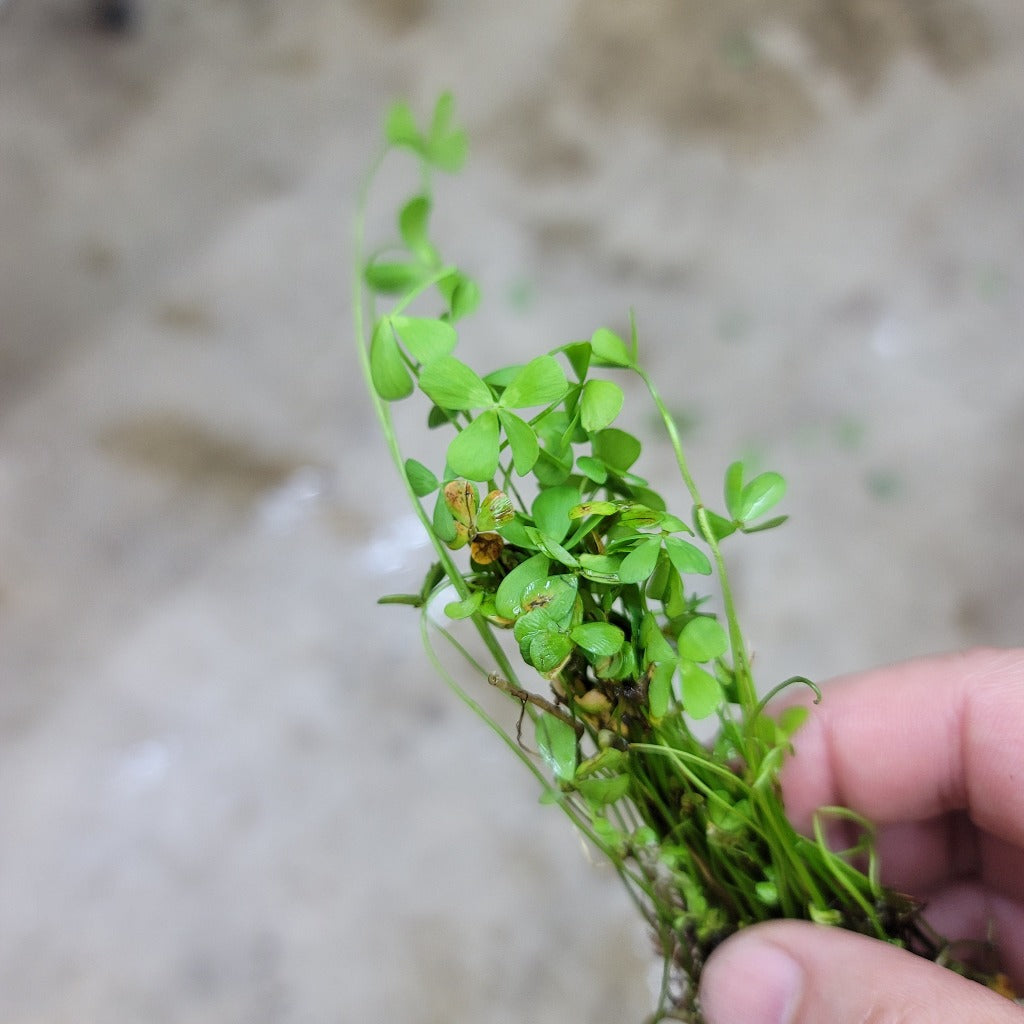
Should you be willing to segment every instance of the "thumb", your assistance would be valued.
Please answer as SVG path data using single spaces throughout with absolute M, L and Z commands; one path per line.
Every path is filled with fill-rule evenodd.
M 903 950 L 848 931 L 794 921 L 780 921 L 751 927 L 730 938 L 711 956 L 703 972 L 700 991 L 701 1004 L 708 1024 L 897 1024 L 1024 1024 L 1024 1010 L 979 984 Z

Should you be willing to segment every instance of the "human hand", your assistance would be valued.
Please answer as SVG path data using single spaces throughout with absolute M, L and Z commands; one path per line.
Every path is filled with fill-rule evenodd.
M 783 772 L 782 785 L 788 812 L 795 826 L 807 832 L 816 807 L 838 804 L 852 809 L 878 825 L 878 847 L 884 884 L 927 901 L 927 922 L 951 939 L 994 939 L 1006 973 L 1019 992 L 1024 983 L 1024 651 L 983 651 L 911 662 L 829 683 L 823 701 L 794 739 L 795 753 Z M 984 987 L 908 952 L 850 932 L 802 922 L 782 921 L 753 926 L 729 939 L 710 958 L 702 976 L 701 999 L 708 1024 L 1023 1024 L 1024 1010 Z

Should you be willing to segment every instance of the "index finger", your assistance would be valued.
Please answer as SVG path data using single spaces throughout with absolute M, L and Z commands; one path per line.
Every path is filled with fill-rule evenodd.
M 907 821 L 924 821 L 952 811 L 965 811 L 975 826 L 1013 845 L 1024 847 L 1024 651 L 984 650 L 917 660 L 837 680 L 824 686 L 824 697 L 794 738 L 795 753 L 783 770 L 782 783 L 787 809 L 797 828 L 808 829 L 815 809 L 834 804 L 851 808 L 880 826 Z

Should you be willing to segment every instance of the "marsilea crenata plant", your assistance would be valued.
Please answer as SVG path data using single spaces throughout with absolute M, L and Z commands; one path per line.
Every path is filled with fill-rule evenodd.
M 470 275 L 445 261 L 430 232 L 434 176 L 460 169 L 468 148 L 446 94 L 423 129 L 405 104 L 394 105 L 386 120 L 385 143 L 361 194 L 356 230 L 355 331 L 365 376 L 393 461 L 437 555 L 419 593 L 382 599 L 418 608 L 426 653 L 436 669 L 538 778 L 546 802 L 556 804 L 616 870 L 648 924 L 665 966 L 653 1020 L 701 1021 L 697 986 L 706 957 L 731 933 L 759 921 L 786 916 L 849 929 L 905 947 L 995 987 L 1000 977 L 969 966 L 927 925 L 917 902 L 880 884 L 870 824 L 844 808 L 822 807 L 812 836 L 796 833 L 785 815 L 778 774 L 808 708 L 799 704 L 775 714 L 770 699 L 790 686 L 817 687 L 804 677 L 757 689 L 723 553 L 740 536 L 778 527 L 786 517 L 774 514 L 786 488 L 782 476 L 733 463 L 725 472 L 720 501 L 709 505 L 691 474 L 677 427 L 641 361 L 635 324 L 626 339 L 603 327 L 524 362 L 478 370 L 459 358 L 459 333 L 481 299 Z M 644 386 L 672 448 L 690 507 L 673 510 L 641 472 L 642 441 L 616 424 L 624 402 L 623 379 L 631 376 Z M 380 248 L 366 249 L 364 218 L 381 162 L 393 156 L 413 161 L 418 188 L 398 209 L 396 237 Z M 488 713 L 442 661 L 437 642 L 447 643 L 480 677 L 520 706 L 519 726 L 509 732 Z M 392 405 L 407 400 L 421 402 L 424 423 L 437 437 L 434 466 L 406 456 L 392 417 Z M 838 821 L 857 838 L 851 849 L 833 849 L 826 840 L 827 825 Z M 699 585 L 716 576 L 720 608 L 714 611 Z

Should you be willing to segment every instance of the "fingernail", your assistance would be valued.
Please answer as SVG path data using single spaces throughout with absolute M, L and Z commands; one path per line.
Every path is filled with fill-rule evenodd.
M 796 1015 L 803 987 L 803 972 L 798 963 L 779 947 L 759 940 L 756 936 L 740 934 L 722 946 L 710 959 L 704 971 L 701 986 L 701 1005 L 708 1024 L 796 1024 Z

